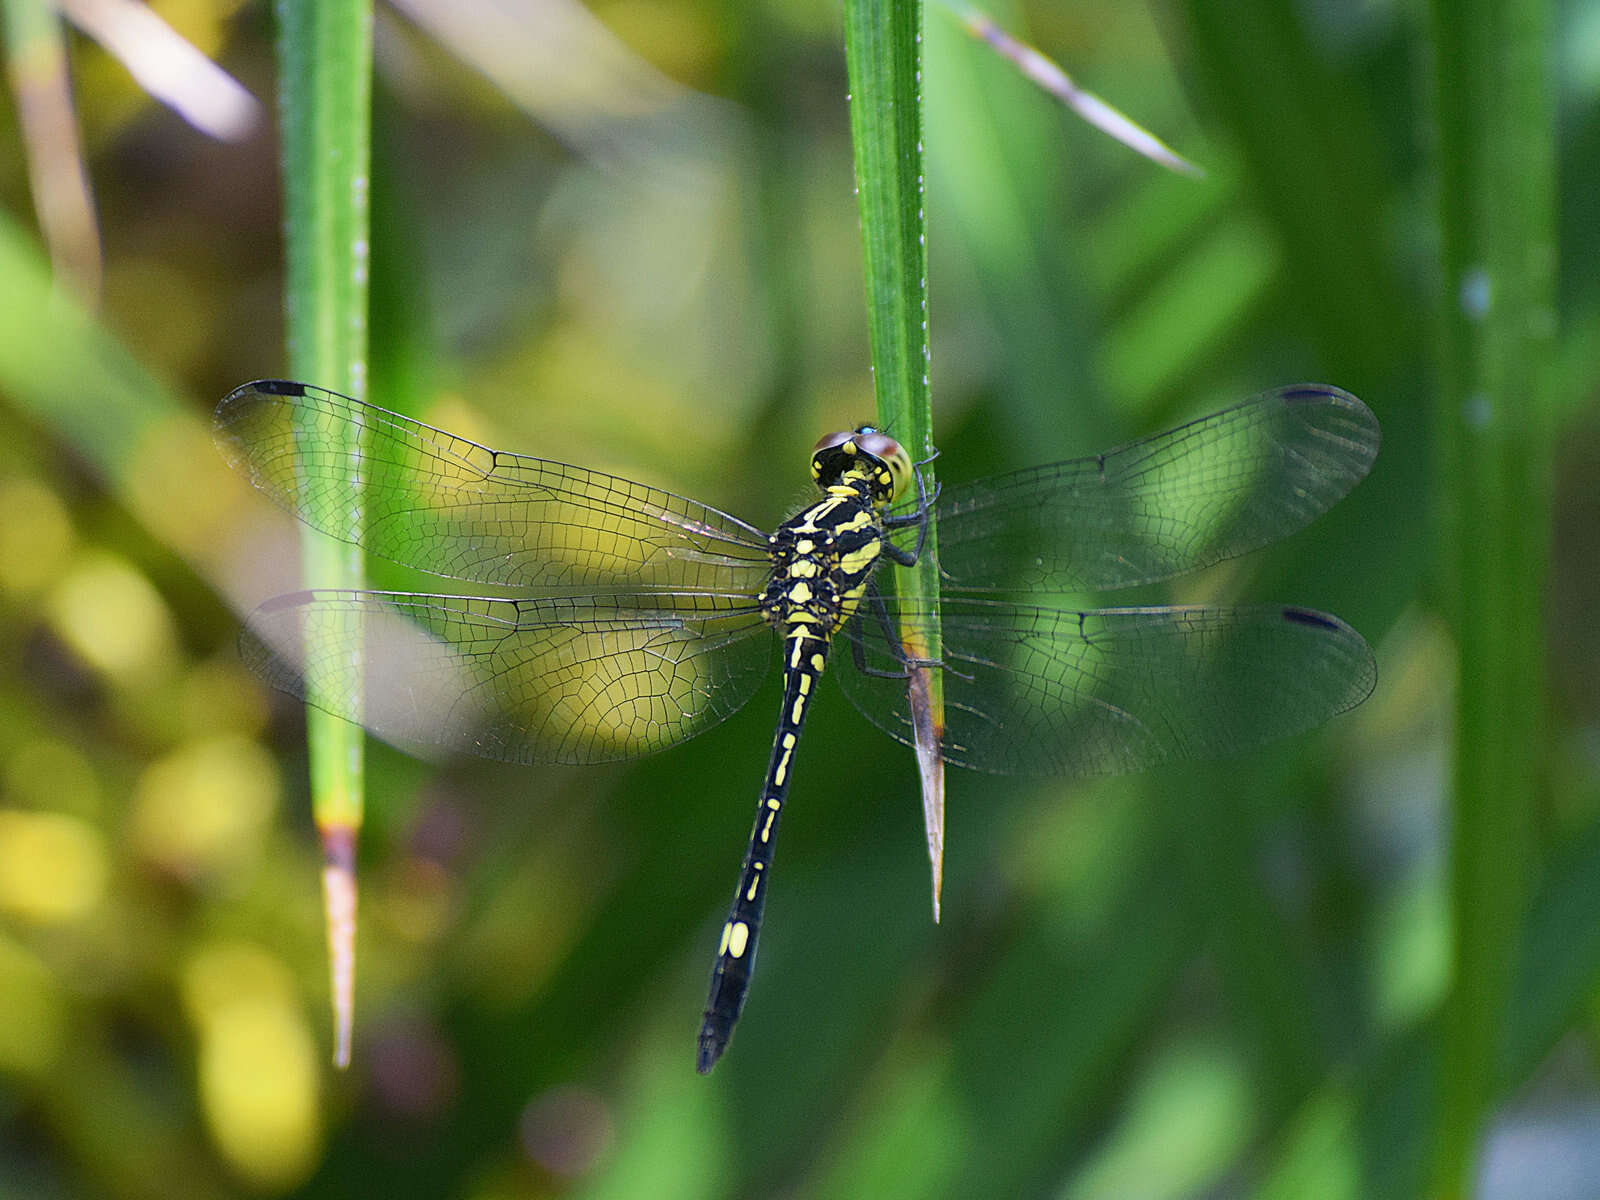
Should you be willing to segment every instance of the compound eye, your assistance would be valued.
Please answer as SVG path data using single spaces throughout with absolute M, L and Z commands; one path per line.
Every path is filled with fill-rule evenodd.
M 863 451 L 879 459 L 889 470 L 892 480 L 891 495 L 898 496 L 903 493 L 912 477 L 913 471 L 909 456 L 896 440 L 883 433 L 873 431 L 856 434 L 857 444 Z
M 840 446 L 845 442 L 857 437 L 857 432 L 846 430 L 828 434 L 818 440 L 813 449 L 813 453 Z
M 897 441 L 885 434 L 869 430 L 864 430 L 855 435 L 861 449 L 889 463 L 897 457 L 903 456 L 904 452 Z

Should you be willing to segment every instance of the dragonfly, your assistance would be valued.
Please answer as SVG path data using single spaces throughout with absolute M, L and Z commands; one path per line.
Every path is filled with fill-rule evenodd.
M 903 744 L 916 744 L 908 680 L 918 668 L 940 671 L 944 710 L 939 751 L 946 763 L 996 774 L 1090 776 L 1137 771 L 1165 761 L 1227 757 L 1312 728 L 1364 701 L 1376 684 L 1375 657 L 1362 636 L 1335 616 L 1294 605 L 1062 608 L 1043 601 L 1155 583 L 1259 549 L 1303 527 L 1347 494 L 1367 474 L 1381 443 L 1377 418 L 1349 392 L 1317 383 L 1286 387 L 1104 453 L 927 490 L 920 468 L 891 437 L 867 425 L 821 438 L 809 461 L 819 497 L 769 532 L 709 505 L 601 471 L 495 450 L 376 406 L 304 383 L 267 379 L 238 387 L 215 410 L 214 440 L 233 467 L 300 522 L 412 569 L 477 584 L 476 595 L 316 588 L 274 597 L 249 614 L 239 639 L 244 660 L 267 683 L 407 749 L 439 748 L 525 764 L 591 764 L 636 758 L 672 747 L 726 719 L 755 696 L 779 643 L 783 690 L 776 731 L 734 899 L 722 927 L 697 1046 L 697 1070 L 708 1073 L 727 1047 L 750 987 L 780 816 L 788 796 L 801 728 L 831 654 L 846 695 L 870 722 Z M 899 596 L 884 573 L 917 563 L 931 525 L 941 589 L 937 601 Z M 906 645 L 939 645 L 935 662 L 908 657 Z

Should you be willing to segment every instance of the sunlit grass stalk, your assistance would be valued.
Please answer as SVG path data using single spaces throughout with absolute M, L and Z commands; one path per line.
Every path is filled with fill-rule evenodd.
M 985 13 L 947 1 L 946 6 L 958 19 L 966 32 L 1014 64 L 1023 76 L 1052 96 L 1091 126 L 1153 162 L 1177 173 L 1200 177 L 1205 173 L 1200 167 L 1179 155 L 1153 134 L 1097 96 L 1079 87 L 1061 67 L 1034 48 L 1012 37 Z
M 368 201 L 370 146 L 371 0 L 278 0 L 281 115 L 287 251 L 287 324 L 291 375 L 361 398 L 365 393 L 367 368 Z M 310 707 L 308 729 L 313 810 L 325 856 L 324 887 L 335 1026 L 335 1062 L 348 1065 L 353 1015 L 356 838 L 363 812 L 363 735 L 357 727 Z M 359 550 L 306 530 L 302 540 L 307 586 L 360 587 L 363 571 Z M 349 511 L 352 535 L 361 521 L 360 498 L 352 495 Z M 358 447 L 319 445 L 319 452 L 354 452 Z M 307 437 L 325 437 L 320 431 L 307 430 Z
M 51 256 L 58 282 L 71 288 L 91 309 L 98 304 L 102 280 L 101 248 L 95 210 L 77 126 L 69 77 L 67 40 L 62 18 L 45 0 L 0 0 L 0 36 L 19 129 L 26 149 L 27 169 L 37 221 Z
M 1443 1019 L 1439 1117 L 1434 1144 L 1432 1193 L 1443 1198 L 1469 1194 L 1485 1119 L 1494 1104 L 1492 1072 L 1532 876 L 1533 816 L 1543 782 L 1540 766 L 1545 746 L 1543 601 L 1551 510 L 1550 467 L 1553 425 L 1549 364 L 1555 338 L 1555 148 L 1552 22 L 1549 0 L 1434 0 L 1430 7 L 1443 288 L 1439 343 L 1438 434 L 1443 453 L 1444 594 L 1456 640 L 1459 672 L 1450 829 L 1453 982 Z
M 916 459 L 927 459 L 933 452 L 927 310 L 927 270 L 921 70 L 922 0 L 845 0 L 845 24 L 853 150 L 864 251 L 869 326 L 879 426 L 891 432 Z M 915 727 L 932 879 L 934 917 L 938 919 L 943 853 L 943 764 L 937 749 L 943 724 L 942 689 L 939 672 L 917 669 L 909 681 L 909 701 Z M 930 530 L 919 565 L 914 570 L 893 572 L 897 593 L 918 605 L 938 598 L 934 531 Z M 914 632 L 902 630 L 902 641 L 910 658 L 937 659 L 941 648 L 936 625 Z M 924 468 L 926 483 L 933 485 L 931 464 Z

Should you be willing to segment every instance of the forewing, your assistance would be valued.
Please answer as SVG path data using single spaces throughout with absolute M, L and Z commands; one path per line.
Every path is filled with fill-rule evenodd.
M 1365 476 L 1380 446 L 1378 422 L 1362 402 L 1339 389 L 1322 385 L 1299 385 L 1263 394 L 1243 404 L 1098 456 L 1030 468 L 964 485 L 946 486 L 935 509 L 939 564 L 949 587 L 965 590 L 1027 589 L 1060 592 L 1109 590 L 1157 581 L 1237 556 L 1285 537 L 1327 510 Z
M 674 745 L 723 720 L 747 702 L 761 682 L 772 654 L 772 635 L 755 604 L 737 595 L 648 593 L 518 600 L 318 589 L 283 595 L 254 610 L 241 637 L 241 653 L 251 669 L 273 686 L 366 728 L 406 750 L 436 748 L 520 763 L 594 763 L 635 758 Z
M 998 774 L 1091 776 L 1136 771 L 1169 760 L 1225 757 L 1314 727 L 1365 700 L 1377 680 L 1374 657 L 1363 638 L 1338 619 L 1312 610 L 1288 607 L 1199 608 L 1171 607 L 1060 611 L 978 599 L 945 598 L 941 623 L 945 728 L 941 749 L 946 762 Z M 846 693 L 868 719 L 901 742 L 912 744 L 905 678 L 869 601 L 847 628 L 841 648 L 831 657 Z M 890 598 L 884 602 L 895 627 L 928 627 L 927 613 Z
M 229 462 L 282 507 L 320 532 L 349 541 L 352 526 L 363 530 L 354 540 L 381 557 L 438 575 L 515 588 L 644 587 L 758 593 L 769 566 L 763 534 L 717 509 L 642 484 L 582 468 L 493 450 L 375 406 L 304 384 L 270 380 L 244 385 L 221 401 L 214 418 L 214 437 Z M 361 511 L 351 519 L 353 496 Z

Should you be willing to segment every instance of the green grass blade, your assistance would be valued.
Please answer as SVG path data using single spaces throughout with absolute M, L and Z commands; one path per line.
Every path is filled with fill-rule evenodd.
M 367 356 L 368 202 L 370 149 L 371 8 L 369 0 L 279 0 L 280 91 L 287 240 L 287 301 L 290 374 L 361 398 L 366 391 Z M 310 708 L 308 730 L 313 810 L 325 852 L 324 888 L 335 1016 L 335 1062 L 348 1064 L 353 1002 L 355 895 L 355 841 L 363 810 L 363 735 L 357 727 Z M 306 531 L 303 544 L 307 586 L 359 586 L 363 574 L 360 553 L 351 546 Z M 352 536 L 360 519 L 359 497 L 351 497 Z
M 923 202 L 924 172 L 921 78 L 922 0 L 846 0 L 845 11 L 847 65 L 851 90 L 851 129 L 864 252 L 869 324 L 879 425 L 891 432 L 918 460 L 933 454 L 928 339 L 926 223 Z M 941 678 L 936 671 L 914 670 L 909 684 L 933 883 L 933 913 L 938 920 L 943 848 L 943 764 L 937 749 L 943 718 Z M 914 570 L 894 572 L 901 595 L 929 601 L 938 599 L 935 531 L 930 529 L 920 562 Z M 938 659 L 941 646 L 936 628 L 903 641 L 911 658 Z M 934 484 L 931 467 L 924 470 L 927 486 Z
M 1552 14 L 1545 0 L 1481 3 L 1430 5 L 1443 283 L 1439 340 L 1438 432 L 1442 450 L 1446 594 L 1458 655 L 1451 896 L 1454 976 L 1441 1033 L 1441 1106 L 1434 1139 L 1433 1195 L 1458 1197 L 1469 1189 L 1482 1126 L 1495 1100 L 1494 1069 L 1529 886 L 1544 745 L 1544 629 L 1539 598 L 1548 553 L 1553 415 L 1549 371 L 1555 328 L 1555 143 Z
M 1439 1125 L 1442 1098 L 1431 1082 L 1438 1073 L 1442 1019 L 1431 1018 L 1380 1045 L 1352 1071 L 1327 1077 L 1264 1157 L 1261 1182 L 1252 1194 L 1262 1200 L 1311 1196 L 1324 1200 L 1406 1200 L 1423 1193 L 1428 1170 L 1425 1131 Z M 1600 911 L 1591 901 L 1600 885 L 1600 826 L 1592 826 L 1551 862 L 1527 910 L 1502 1023 L 1493 1035 L 1492 1087 L 1500 1094 L 1522 1085 L 1567 1033 L 1600 982 Z
M 0 390 L 7 406 L 50 432 L 107 482 L 108 487 L 138 520 L 183 551 L 198 569 L 215 576 L 221 557 L 221 531 L 207 524 L 185 537 L 171 513 L 171 480 L 155 481 L 143 461 L 165 447 L 211 462 L 208 434 L 161 383 L 72 295 L 61 290 L 33 237 L 8 214 L 0 211 L 0 275 L 7 283 L 0 291 L 0 323 L 11 335 L 0 339 Z M 225 486 L 226 468 L 206 477 L 204 487 Z

